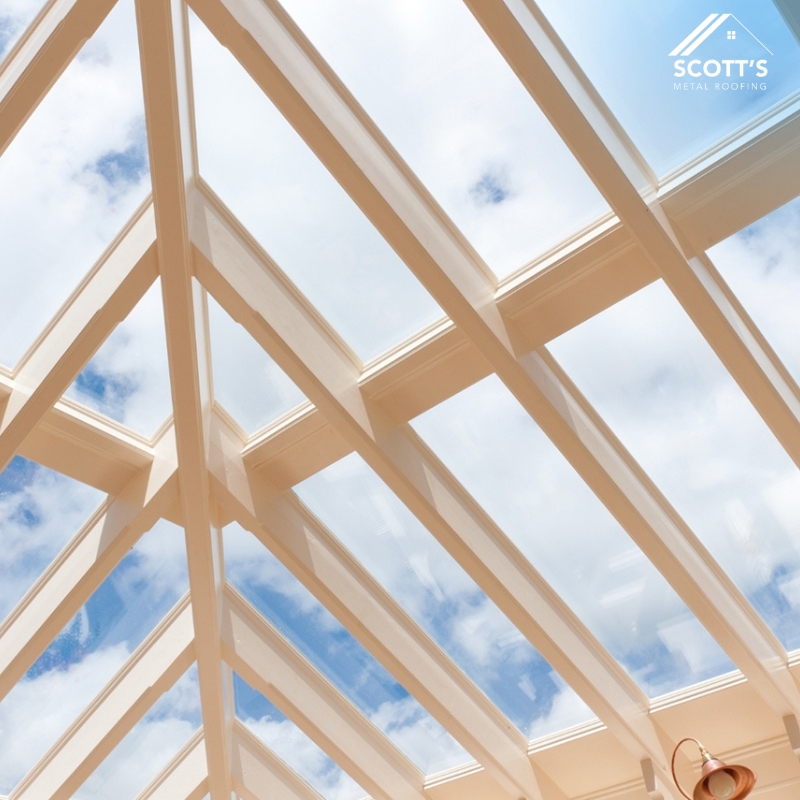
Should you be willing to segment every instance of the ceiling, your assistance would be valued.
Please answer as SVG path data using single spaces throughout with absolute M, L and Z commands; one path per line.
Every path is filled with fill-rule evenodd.
M 0 500 L 31 477 L 28 461 L 78 482 L 53 500 L 63 521 L 85 495 L 100 507 L 63 534 L 63 546 L 20 591 L 0 629 L 1 697 L 26 697 L 24 725 L 8 728 L 9 742 L 50 718 L 36 703 L 35 678 L 59 673 L 68 697 L 77 657 L 50 671 L 54 643 L 109 601 L 103 583 L 153 531 L 179 530 L 188 591 L 130 647 L 10 789 L 10 799 L 91 797 L 92 776 L 154 762 L 145 749 L 124 761 L 126 737 L 177 687 L 193 686 L 196 724 L 137 790 L 141 798 L 355 797 L 562 800 L 566 798 L 679 798 L 668 765 L 676 741 L 695 735 L 720 757 L 745 762 L 760 774 L 754 797 L 790 799 L 800 788 L 800 657 L 793 639 L 792 554 L 753 589 L 745 572 L 767 559 L 757 536 L 734 554 L 699 530 L 710 498 L 735 509 L 739 484 L 707 494 L 701 431 L 726 415 L 729 406 L 655 430 L 679 399 L 664 381 L 664 410 L 631 390 L 637 366 L 683 335 L 730 387 L 734 431 L 762 430 L 741 485 L 759 482 L 759 498 L 788 497 L 786 548 L 798 548 L 796 466 L 800 465 L 800 397 L 791 362 L 725 268 L 726 255 L 754 240 L 767 251 L 797 216 L 779 209 L 800 194 L 800 100 L 793 90 L 658 177 L 540 9 L 526 0 L 464 0 L 484 43 L 541 110 L 541 130 L 561 147 L 557 178 L 578 188 L 563 202 L 565 223 L 543 223 L 535 254 L 498 277 L 460 227 L 471 224 L 422 173 L 437 161 L 412 169 L 315 47 L 328 22 L 309 38 L 274 0 L 137 0 L 135 8 L 147 154 L 113 162 L 153 189 L 20 357 L 0 370 L 0 457 L 7 468 Z M 247 164 L 225 190 L 226 153 L 206 158 L 213 125 L 236 127 L 219 104 L 237 92 L 222 70 L 244 71 L 331 181 L 331 219 L 348 203 L 415 288 L 417 301 L 390 287 L 362 341 L 341 332 L 359 289 L 353 273 L 296 275 L 244 219 L 247 214 L 280 217 L 291 198 L 243 200 L 238 217 L 221 197 L 248 182 Z M 9 153 L 70 64 L 103 62 L 85 49 L 116 5 L 110 0 L 51 0 L 33 19 L 0 66 L 0 153 Z M 94 375 L 106 398 L 114 387 L 93 360 L 147 296 L 154 299 L 168 379 L 169 417 L 147 436 L 86 402 Z M 533 704 L 521 723 L 505 677 L 482 680 L 437 633 L 436 625 L 468 630 L 464 642 L 477 642 L 467 615 L 447 617 L 444 578 L 425 571 L 438 564 L 476 599 L 494 627 L 536 668 L 508 667 Z M 416 715 L 450 758 L 446 770 L 420 766 L 422 744 L 363 705 L 325 659 L 346 641 Z M 249 425 L 223 397 L 222 374 L 252 392 L 236 354 L 253 345 L 289 400 L 267 423 Z M 623 623 L 629 587 L 648 601 L 661 667 L 652 652 L 625 651 Z M 517 191 L 513 176 L 489 166 L 467 193 L 485 219 Z M 302 771 L 308 750 L 292 749 L 296 729 L 348 777 L 327 792 Z M 547 526 L 557 499 L 580 497 L 582 538 Z M 560 482 L 561 469 L 577 487 L 509 511 L 526 486 Z M 311 295 L 325 280 L 342 291 L 342 324 Z M 200 61 L 221 76 L 214 104 L 200 90 Z M 267 598 L 287 586 L 298 605 L 282 619 Z M 391 346 L 373 345 L 396 303 L 398 320 Z M 659 451 L 680 450 L 677 473 L 661 472 Z M 762 447 L 787 466 L 760 478 Z M 417 577 L 419 588 L 400 591 L 382 571 Z M 687 784 L 700 759 L 688 747 L 678 771 Z M 596 559 L 610 585 L 592 595 L 590 567 Z M 218 319 L 237 323 L 222 357 Z M 515 535 L 515 524 L 534 518 L 545 533 Z M 800 37 L 792 7 L 775 1 L 796 38 Z M 381 542 L 417 537 L 399 557 Z M 331 62 L 347 68 L 348 46 L 331 47 Z M 773 622 L 765 592 L 787 607 Z M 302 643 L 334 632 L 339 646 Z M 149 602 L 133 582 L 129 605 Z M 739 233 L 774 211 L 767 228 Z M 629 561 L 645 579 L 625 583 Z M 610 555 L 611 530 L 627 548 Z M 693 662 L 688 641 L 706 649 Z M 569 215 L 587 197 L 583 219 Z M 789 302 L 787 342 L 795 339 Z

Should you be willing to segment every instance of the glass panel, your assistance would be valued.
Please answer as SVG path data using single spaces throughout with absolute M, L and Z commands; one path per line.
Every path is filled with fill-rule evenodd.
M 0 792 L 8 793 L 58 738 L 96 695 L 188 588 L 183 530 L 162 520 L 136 544 L 65 628 L 0 704 Z
M 554 341 L 553 351 L 606 420 L 789 650 L 800 645 L 800 506 L 800 474 L 664 285 L 658 281 Z
M 131 0 L 120 0 L 96 34 L 86 43 L 0 159 L 0 185 L 15 189 L 0 193 L 0 239 L 3 243 L 3 265 L 0 271 L 0 363 L 13 366 L 149 192 L 150 187 L 134 9 Z
M 4 619 L 49 565 L 60 551 L 89 518 L 105 496 L 102 492 L 20 457 L 15 457 L 0 475 L 0 605 L 0 619 Z
M 226 574 L 231 582 L 286 638 L 425 773 L 439 771 L 471 760 L 470 756 L 444 730 L 372 657 L 294 577 L 249 533 L 234 524 L 224 530 Z
M 118 325 L 66 392 L 67 396 L 148 436 L 152 435 L 171 413 L 172 409 L 160 280 L 157 280 L 125 320 Z
M 797 310 L 800 306 L 800 270 L 797 265 L 800 255 L 800 199 L 797 199 L 714 247 L 708 252 L 712 260 L 796 380 L 800 382 L 800 341 L 797 334 Z
M 22 35 L 26 28 L 45 4 L 44 0 L 4 0 L 3 5 L 0 9 L 0 59 L 4 58 L 13 46 Z
M 295 491 L 431 636 L 529 739 L 594 718 L 592 713 L 563 682 L 520 633 L 357 454 L 352 454 L 296 487 Z
M 134 800 L 172 759 L 198 729 L 201 723 L 197 671 L 194 665 L 149 710 L 86 781 L 75 795 L 75 800 Z
M 722 8 L 711 0 L 676 0 L 660 4 L 629 0 L 598 3 L 590 0 L 538 0 L 541 7 L 620 122 L 658 175 L 663 175 L 800 88 L 800 49 L 771 0 L 729 0 Z
M 211 349 L 215 399 L 221 403 L 247 433 L 253 433 L 305 401 L 305 396 L 240 324 L 236 323 L 209 295 L 208 301 L 211 335 Z
M 202 24 L 192 16 L 192 39 L 199 161 L 202 174 L 264 248 L 364 360 L 372 358 L 443 315 L 441 310 L 235 59 L 228 50 L 221 47 Z
M 677 689 L 732 669 L 732 664 L 638 548 L 496 377 L 491 376 L 419 417 L 412 423 L 458 478 L 595 635 L 650 696 Z
M 372 0 L 288 0 L 283 4 L 497 275 L 505 276 L 608 210 L 605 202 L 462 2 L 455 0 L 416 0 L 402 3 Z
M 234 673 L 235 715 L 272 751 L 327 800 L 356 800 L 367 797 L 367 793 L 345 773 L 296 726 L 262 695 L 246 683 L 238 674 Z

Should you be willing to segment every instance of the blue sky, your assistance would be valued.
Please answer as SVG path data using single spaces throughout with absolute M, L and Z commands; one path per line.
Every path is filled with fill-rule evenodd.
M 658 176 L 664 175 L 701 149 L 709 146 L 800 87 L 800 46 L 786 27 L 771 0 L 729 0 L 723 4 L 712 0 L 672 0 L 658 4 L 636 0 L 607 0 L 601 4 L 592 0 L 540 0 L 539 4 Z M 772 57 L 746 35 L 739 23 L 726 23 L 688 58 L 712 59 L 768 57 L 767 90 L 715 91 L 716 79 L 704 78 L 701 83 L 710 85 L 709 91 L 676 91 L 673 83 L 691 81 L 692 77 L 675 78 L 674 58 L 667 55 L 711 13 L 732 13 L 774 53 Z M 737 30 L 737 40 L 727 41 L 727 30 Z

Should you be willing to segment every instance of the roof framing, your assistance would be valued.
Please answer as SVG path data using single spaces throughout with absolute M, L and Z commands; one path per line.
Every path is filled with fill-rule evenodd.
M 547 341 L 661 276 L 796 464 L 800 465 L 800 390 L 703 251 L 800 192 L 800 112 L 797 97 L 660 185 L 535 4 L 529 0 L 464 0 L 615 212 L 500 284 L 276 0 L 188 0 L 192 9 L 247 70 L 449 316 L 365 367 L 197 175 L 186 5 L 180 0 L 136 0 L 153 192 L 13 371 L 0 373 L 0 463 L 22 454 L 111 493 L 0 627 L 0 699 L 7 693 L 143 533 L 164 516 L 185 527 L 190 591 L 10 796 L 14 799 L 70 796 L 162 694 L 196 660 L 203 726 L 139 798 L 245 799 L 281 796 L 313 800 L 318 794 L 234 719 L 231 669 L 245 676 L 376 798 L 554 800 L 593 796 L 678 798 L 667 774 L 667 753 L 674 735 L 673 709 L 700 709 L 738 691 L 764 729 L 753 745 L 767 752 L 798 752 L 799 669 L 757 614 L 544 348 Z M 653 705 L 405 422 L 494 371 L 681 596 L 742 672 L 680 702 Z M 290 491 L 292 486 L 352 450 L 358 452 L 602 720 L 549 747 L 531 748 L 508 721 Z M 429 780 L 225 582 L 220 525 L 234 519 L 253 532 L 479 762 L 446 779 Z M 61 398 L 85 364 L 160 275 L 174 413 L 151 442 Z M 248 441 L 213 399 L 206 291 L 249 332 L 312 401 Z M 109 14 L 114 0 L 50 0 L 0 67 L 0 155 L 81 47 Z M 605 751 L 623 776 L 582 794 L 558 755 L 592 748 L 603 737 Z M 796 792 L 800 776 L 796 761 L 771 788 Z M 784 0 L 775 1 L 797 37 L 797 17 Z

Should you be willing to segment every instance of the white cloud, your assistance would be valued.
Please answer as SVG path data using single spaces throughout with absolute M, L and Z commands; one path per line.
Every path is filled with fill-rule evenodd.
M 242 326 L 237 323 L 209 296 L 209 311 L 214 389 L 215 397 L 236 420 L 246 432 L 252 433 L 304 401 L 305 397 L 286 375 Z
M 75 796 L 75 800 L 105 800 L 109 797 L 134 799 L 151 781 L 196 731 L 199 726 L 199 698 L 196 669 L 193 667 L 179 679 L 177 683 L 159 699 L 146 715 L 133 728 L 85 782 Z
M 200 172 L 267 251 L 363 359 L 371 358 L 442 315 L 439 309 L 335 181 L 228 52 L 218 44 L 200 22 L 193 18 L 192 43 Z
M 0 704 L 0 791 L 9 793 L 83 710 L 127 659 L 129 651 L 123 643 L 86 656 L 80 663 L 71 665 L 67 670 L 51 670 L 33 679 L 22 679 Z
M 798 472 L 760 418 L 665 287 L 659 281 L 552 342 L 552 350 L 576 382 L 716 558 L 784 640 L 797 639 L 796 623 L 762 592 L 773 592 L 775 574 L 800 570 L 800 540 L 787 517 L 780 485 L 794 486 Z
M 420 178 L 497 274 L 502 276 L 522 265 L 604 211 L 606 205 L 580 167 L 464 5 L 440 1 L 383 3 L 361 0 L 345 2 L 288 0 L 286 7 Z
M 253 732 L 260 739 L 327 800 L 358 800 L 367 796 L 366 792 L 321 751 L 303 732 L 287 719 L 276 716 L 275 719 L 265 716 L 258 720 L 248 719 L 244 722 Z
M 104 497 L 101 492 L 32 463 L 16 461 L 9 466 L 3 476 L 8 481 L 10 476 L 20 470 L 21 482 L 5 489 L 0 494 L 0 569 L 4 577 L 0 584 L 0 617 L 5 617 L 68 541 L 82 526 Z
M 126 221 L 148 190 L 147 176 L 109 181 L 102 177 L 103 163 L 108 171 L 118 158 L 143 146 L 141 83 L 132 2 L 122 0 L 64 73 L 0 159 L 0 183 L 15 189 L 0 196 L 0 238 L 3 242 L 4 271 L 0 280 L 0 363 L 12 367 Z M 33 281 L 37 287 L 35 294 L 28 290 Z M 105 155 L 113 161 L 100 162 Z
M 66 395 L 149 436 L 163 423 L 172 410 L 160 281 L 156 281 L 125 320 L 120 323 L 88 364 L 83 374 L 67 391 Z

